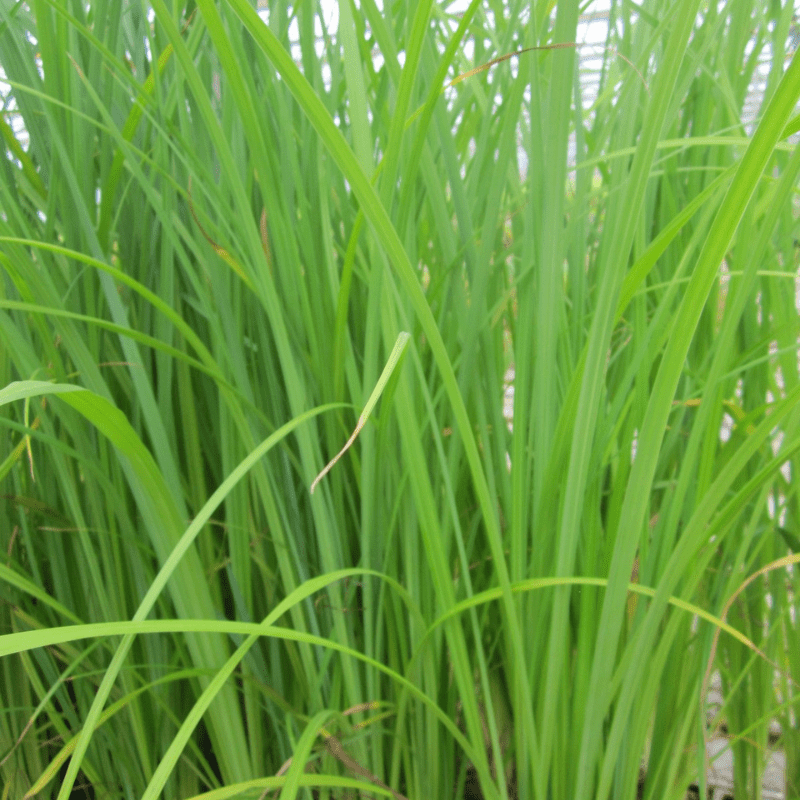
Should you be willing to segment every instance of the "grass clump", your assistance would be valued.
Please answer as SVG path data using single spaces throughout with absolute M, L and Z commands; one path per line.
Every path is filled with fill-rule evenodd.
M 0 398 L 3 429 L 0 766 L 5 797 L 45 797 L 170 798 L 391 796 L 460 798 L 474 781 L 486 798 L 681 798 L 697 776 L 704 797 L 705 742 L 723 722 L 736 756 L 736 797 L 757 796 L 773 717 L 780 721 L 789 795 L 800 791 L 797 689 L 798 398 L 797 199 L 800 60 L 788 50 L 797 26 L 789 3 L 611 2 L 607 43 L 595 53 L 599 84 L 590 106 L 584 102 L 578 4 L 471 4 L 462 13 L 434 4 L 338 4 L 335 24 L 322 6 L 276 2 L 261 16 L 249 0 L 67 4 L 37 0 L 0 9 L 0 61 L 8 87 L 1 129 L 7 146 L 0 185 Z M 310 495 L 309 487 L 358 424 L 361 434 Z M 725 705 L 709 713 L 705 694 L 712 670 L 720 674 Z M 758 108 L 751 123 L 742 114 L 759 79 Z M 513 374 L 513 417 L 505 418 L 503 398 Z

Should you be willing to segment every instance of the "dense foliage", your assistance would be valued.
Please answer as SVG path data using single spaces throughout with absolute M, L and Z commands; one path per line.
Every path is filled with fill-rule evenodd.
M 7 86 L 0 126 L 7 150 L 0 171 L 0 749 L 0 797 L 144 798 L 320 797 L 463 798 L 478 784 L 485 798 L 678 798 L 705 773 L 705 741 L 724 725 L 736 758 L 736 797 L 757 797 L 773 719 L 780 723 L 790 797 L 800 794 L 798 591 L 800 404 L 797 303 L 800 58 L 790 52 L 798 33 L 791 2 L 670 0 L 609 3 L 606 45 L 593 51 L 579 45 L 579 3 L 474 1 L 458 14 L 428 0 L 377 5 L 371 0 L 327 6 L 276 0 L 259 16 L 250 0 L 33 0 L 0 2 L 0 62 Z M 312 480 L 349 438 L 401 331 L 412 334 L 359 438 L 310 494 Z M 721 678 L 723 706 L 706 705 L 712 672 Z M 600 81 L 587 95 L 587 69 Z

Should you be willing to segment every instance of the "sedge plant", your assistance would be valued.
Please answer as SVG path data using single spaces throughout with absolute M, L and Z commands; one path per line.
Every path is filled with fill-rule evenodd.
M 798 588 L 800 403 L 797 288 L 800 61 L 791 2 L 609 1 L 604 44 L 586 48 L 578 2 L 436 3 L 310 3 L 180 0 L 0 3 L 4 158 L 0 186 L 0 587 L 0 797 L 205 798 L 613 798 L 682 799 L 692 782 L 705 797 L 709 739 L 723 732 L 735 758 L 735 796 L 757 797 L 769 751 L 780 746 L 786 758 L 786 797 L 800 796 Z M 722 704 L 708 703 L 712 675 L 720 682 Z

